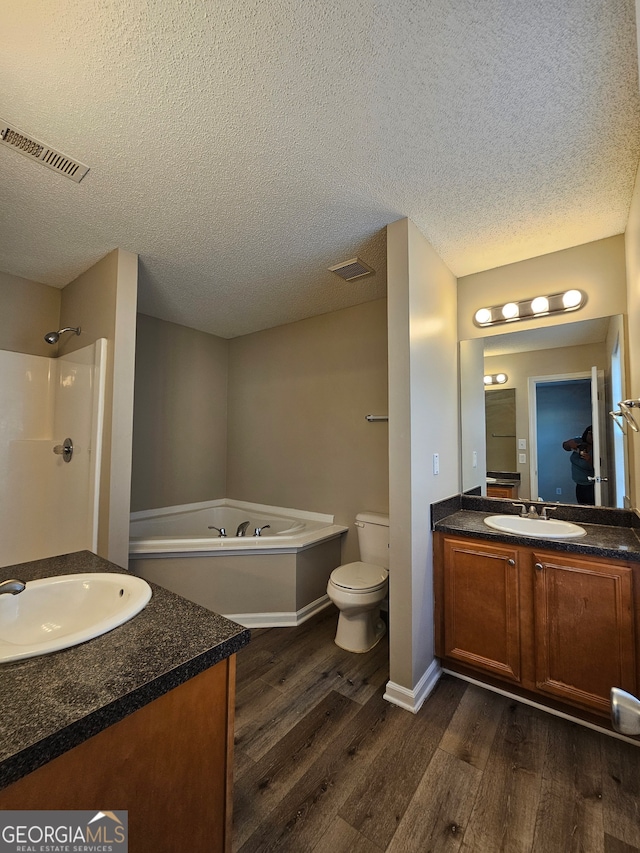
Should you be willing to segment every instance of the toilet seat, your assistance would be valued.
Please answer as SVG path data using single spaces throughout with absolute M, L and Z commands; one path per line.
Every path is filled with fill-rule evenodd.
M 380 589 L 386 584 L 388 577 L 388 570 L 381 566 L 358 561 L 340 566 L 331 573 L 330 580 L 336 587 L 357 592 L 371 592 Z

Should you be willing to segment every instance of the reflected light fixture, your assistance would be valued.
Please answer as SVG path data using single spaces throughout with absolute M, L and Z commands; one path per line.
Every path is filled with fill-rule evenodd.
M 571 289 L 564 292 L 522 300 L 517 302 L 509 302 L 502 305 L 480 308 L 475 312 L 473 321 L 476 326 L 483 327 L 546 316 L 578 310 L 586 304 L 587 296 L 582 290 Z
M 497 373 L 499 374 L 484 375 L 484 385 L 487 386 L 498 384 L 505 384 L 508 380 L 508 376 L 504 373 Z

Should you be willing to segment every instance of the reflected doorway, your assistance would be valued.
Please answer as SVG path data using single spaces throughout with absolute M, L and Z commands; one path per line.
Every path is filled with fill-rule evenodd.
M 564 503 L 577 504 L 575 485 L 571 477 L 570 453 L 563 449 L 562 443 L 570 438 L 579 437 L 591 423 L 591 379 L 584 379 L 544 382 L 536 384 L 537 455 L 538 495 L 545 501 L 558 501 Z

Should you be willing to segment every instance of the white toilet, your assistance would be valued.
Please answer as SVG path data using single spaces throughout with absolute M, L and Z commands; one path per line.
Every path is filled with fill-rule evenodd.
M 328 596 L 340 611 L 335 643 L 347 651 L 362 653 L 371 650 L 384 635 L 386 628 L 384 621 L 380 618 L 380 604 L 386 598 L 388 589 L 388 574 L 389 516 L 373 512 L 362 512 L 356 516 L 356 521 L 361 561 L 341 565 L 332 572 L 327 587 Z

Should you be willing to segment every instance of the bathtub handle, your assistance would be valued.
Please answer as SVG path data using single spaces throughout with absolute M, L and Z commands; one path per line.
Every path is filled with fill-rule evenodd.
M 263 527 L 256 527 L 254 532 L 254 536 L 259 537 L 261 536 L 262 530 L 269 528 L 271 528 L 269 524 L 265 525 L 261 526 Z
M 219 528 L 218 528 L 214 526 L 208 526 L 208 530 L 209 529 L 217 530 L 219 533 L 219 538 L 223 538 L 227 536 L 225 527 Z

